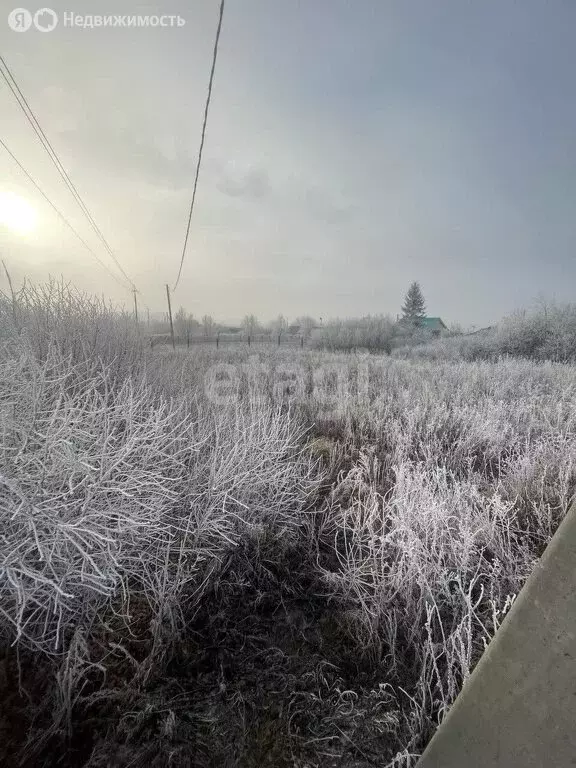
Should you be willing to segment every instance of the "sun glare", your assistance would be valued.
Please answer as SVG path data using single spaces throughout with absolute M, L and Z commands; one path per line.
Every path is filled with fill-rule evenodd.
M 0 226 L 4 226 L 14 233 L 25 236 L 32 233 L 35 230 L 37 222 L 37 213 L 33 206 L 24 198 L 12 192 L 4 192 L 0 191 Z

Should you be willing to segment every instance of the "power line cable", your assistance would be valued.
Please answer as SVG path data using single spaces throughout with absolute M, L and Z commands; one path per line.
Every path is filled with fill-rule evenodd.
M 127 288 L 120 280 L 97 255 L 91 247 L 86 242 L 72 225 L 60 211 L 52 202 L 48 196 L 24 167 L 2 139 L 0 137 L 0 144 L 17 165 L 23 173 L 51 207 L 63 223 L 68 227 L 94 258 L 113 278 L 116 282 L 124 288 Z
M 6 71 L 0 66 L 0 72 L 19 105 L 67 187 L 75 199 L 93 229 L 103 244 L 112 259 L 132 288 L 136 288 L 133 282 L 126 273 L 96 222 L 60 160 L 50 141 L 46 135 L 4 58 L 0 54 L 0 63 Z
M 172 291 L 175 291 L 178 285 L 181 276 L 190 229 L 196 194 L 201 163 L 206 130 L 208 113 L 210 104 L 215 69 L 217 58 L 219 41 L 222 24 L 225 0 L 221 0 L 218 23 L 213 52 L 213 56 L 206 101 L 201 138 L 197 161 L 192 197 L 189 213 L 185 238 L 177 278 Z
M 78 191 L 61 162 L 57 154 L 42 128 L 7 64 L 4 58 L 0 55 L 0 61 L 8 73 L 10 80 L 0 66 L 0 72 L 13 94 L 26 117 L 53 163 L 94 230 L 104 245 L 109 254 L 127 281 L 133 286 L 133 282 L 125 272 L 100 229 L 96 223 Z

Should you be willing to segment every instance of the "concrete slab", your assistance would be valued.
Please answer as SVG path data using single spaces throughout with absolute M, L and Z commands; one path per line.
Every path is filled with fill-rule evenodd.
M 576 503 L 559 528 L 459 696 L 420 760 L 417 768 L 563 768 L 576 767 Z

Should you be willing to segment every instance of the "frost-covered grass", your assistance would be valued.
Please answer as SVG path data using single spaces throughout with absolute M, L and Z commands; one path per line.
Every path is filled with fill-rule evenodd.
M 332 435 L 336 459 L 335 478 L 318 533 L 324 577 L 331 590 L 339 595 L 343 612 L 359 652 L 371 659 L 383 682 L 392 683 L 400 706 L 405 692 L 410 697 L 412 740 L 407 745 L 408 752 L 421 750 L 437 723 L 444 716 L 568 508 L 576 486 L 576 378 L 570 366 L 510 361 L 498 363 L 421 364 L 389 360 L 373 363 L 369 405 L 350 404 L 321 423 L 321 432 Z
M 27 652 L 25 666 L 31 671 L 36 664 L 54 679 L 41 710 L 50 713 L 43 735 L 33 738 L 36 750 L 65 727 L 70 734 L 74 705 L 84 687 L 103 686 L 111 658 L 135 658 L 128 642 L 147 643 L 146 657 L 139 660 L 137 680 L 147 679 L 185 632 L 184 608 L 193 615 L 231 551 L 269 531 L 289 542 L 300 528 L 303 509 L 309 505 L 321 477 L 313 457 L 303 451 L 303 424 L 281 405 L 231 404 L 217 408 L 205 399 L 172 391 L 173 382 L 156 359 L 142 348 L 130 349 L 129 338 L 137 345 L 138 333 L 124 316 L 74 294 L 60 312 L 49 286 L 32 307 L 22 299 L 14 314 L 8 301 L 3 302 L 3 341 L 0 351 L 0 638 L 7 653 L 11 647 L 18 651 L 18 681 L 24 673 L 20 656 Z M 20 734 L 23 744 L 31 734 Z
M 142 763 L 205 766 L 413 766 L 440 719 L 444 716 L 565 513 L 576 489 L 576 375 L 572 365 L 509 359 L 496 362 L 433 362 L 281 349 L 257 351 L 240 348 L 146 349 L 127 317 L 78 297 L 59 308 L 53 286 L 50 300 L 36 288 L 31 307 L 0 300 L 3 344 L 0 353 L 0 624 L 6 681 L 15 688 L 6 699 L 12 726 L 1 759 L 8 764 L 53 764 L 98 766 Z
M 313 487 L 310 462 L 299 453 L 300 427 L 278 408 L 257 411 L 233 407 L 222 412 L 206 406 L 192 414 L 184 401 L 171 400 L 154 392 L 144 379 L 129 377 L 121 381 L 112 379 L 108 368 L 97 360 L 74 364 L 54 347 L 43 361 L 38 361 L 24 344 L 0 362 L 0 498 L 2 578 L 0 608 L 8 635 L 54 653 L 61 649 L 66 629 L 82 626 L 115 596 L 143 591 L 156 607 L 176 598 L 187 583 L 193 582 L 246 532 L 246 527 L 268 524 L 291 528 Z
M 114 374 L 125 375 L 141 360 L 143 349 L 142 336 L 129 313 L 114 307 L 103 298 L 82 293 L 63 281 L 51 280 L 47 283 L 36 285 L 25 282 L 19 289 L 12 287 L 10 294 L 0 293 L 0 342 L 7 342 L 14 339 L 26 340 L 29 348 L 37 359 L 44 360 L 55 343 L 74 362 L 90 359 L 101 359 L 114 366 Z

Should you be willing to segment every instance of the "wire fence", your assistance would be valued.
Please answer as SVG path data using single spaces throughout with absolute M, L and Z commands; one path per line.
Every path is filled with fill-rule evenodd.
M 304 348 L 309 343 L 309 339 L 303 336 L 283 335 L 265 335 L 243 336 L 220 333 L 215 335 L 207 336 L 174 337 L 174 346 L 189 347 L 201 345 L 205 345 L 218 347 L 225 344 L 240 344 L 248 347 L 260 345 L 272 345 L 286 347 Z M 155 334 L 150 336 L 150 346 L 154 347 L 161 344 L 172 344 L 171 334 Z

